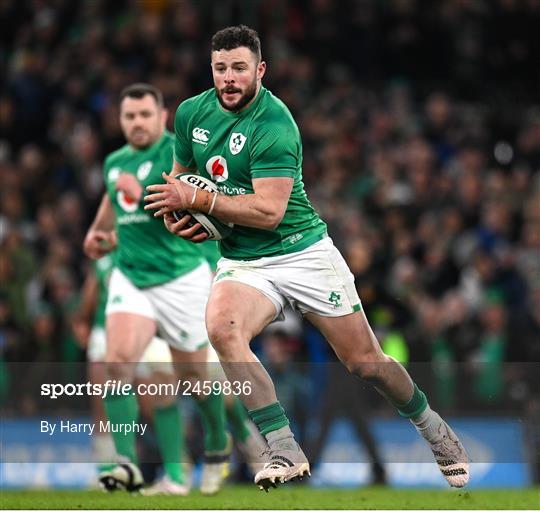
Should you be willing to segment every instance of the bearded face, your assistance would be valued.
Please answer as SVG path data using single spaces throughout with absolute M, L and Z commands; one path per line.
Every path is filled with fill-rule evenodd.
M 260 61 L 248 47 L 240 47 L 232 50 L 221 50 L 212 52 L 212 70 L 216 95 L 222 107 L 226 110 L 233 112 L 238 112 L 250 104 L 257 94 L 260 87 L 260 82 L 265 70 L 265 63 Z

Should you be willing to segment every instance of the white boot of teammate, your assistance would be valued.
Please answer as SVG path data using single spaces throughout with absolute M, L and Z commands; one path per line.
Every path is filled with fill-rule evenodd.
M 200 491 L 202 495 L 214 495 L 221 489 L 230 473 L 230 461 L 229 461 L 232 450 L 232 437 L 227 432 L 227 444 L 225 449 L 219 453 L 206 454 L 202 473 Z
M 191 486 L 186 483 L 179 483 L 172 480 L 168 475 L 165 475 L 148 488 L 142 490 L 141 493 L 145 496 L 168 495 L 188 496 Z
M 110 469 L 100 473 L 99 480 L 101 487 L 105 490 L 111 492 L 117 490 L 126 490 L 129 492 L 137 492 L 144 486 L 144 480 L 141 472 L 137 465 L 130 462 L 126 462 L 124 463 L 120 463 Z

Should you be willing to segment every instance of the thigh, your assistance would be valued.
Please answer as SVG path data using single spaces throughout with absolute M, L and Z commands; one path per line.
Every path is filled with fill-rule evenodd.
M 155 310 L 142 291 L 133 285 L 118 269 L 114 269 L 111 275 L 106 312 L 106 361 L 111 362 L 138 362 L 156 330 Z
M 106 361 L 110 363 L 120 363 L 124 362 L 133 363 L 138 363 L 143 353 L 156 331 L 156 325 L 153 319 L 138 314 L 118 312 L 107 314 L 106 321 L 107 342 L 106 357 Z M 135 367 L 130 373 L 134 373 Z
M 173 348 L 186 352 L 195 352 L 208 343 L 208 338 L 205 327 L 205 310 L 211 286 L 211 272 L 208 264 L 204 263 L 192 271 L 168 283 L 143 290 L 143 292 L 155 309 L 159 335 Z
M 267 269 L 276 276 L 276 286 L 289 300 L 295 309 L 300 310 L 303 314 L 310 313 L 331 317 L 339 317 L 361 310 L 360 301 L 354 282 L 354 278 L 341 254 L 334 246 L 331 239 L 328 237 L 302 251 L 281 257 L 277 265 L 272 265 Z
M 348 364 L 374 362 L 384 359 L 384 354 L 367 320 L 363 311 L 359 311 L 344 316 L 336 317 L 331 317 L 319 315 L 315 313 L 307 313 L 305 316 L 324 336 L 330 344 L 341 361 Z
M 264 262 L 273 261 L 273 258 L 263 258 L 253 261 L 238 261 L 221 258 L 218 263 L 216 274 L 214 281 L 213 292 L 216 291 L 216 296 L 220 293 L 221 283 L 227 282 L 240 284 L 246 286 L 237 288 L 241 293 L 243 289 L 246 297 L 253 294 L 254 300 L 258 301 L 260 295 L 264 296 L 267 300 L 273 304 L 275 311 L 272 319 L 284 319 L 283 310 L 286 304 L 286 299 L 280 292 L 275 285 L 275 279 L 267 269 Z M 258 293 L 252 293 L 253 288 Z M 228 290 L 228 284 L 224 289 Z M 219 307 L 224 307 L 221 303 Z
M 209 331 L 221 330 L 226 335 L 228 330 L 238 332 L 240 337 L 249 341 L 263 330 L 262 329 L 276 317 L 276 305 L 265 293 L 253 286 L 229 279 L 225 279 L 214 284 L 207 307 L 206 320 Z

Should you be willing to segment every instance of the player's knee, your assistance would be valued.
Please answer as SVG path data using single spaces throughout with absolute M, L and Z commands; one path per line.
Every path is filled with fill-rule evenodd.
M 211 342 L 218 355 L 220 360 L 232 360 L 238 355 L 240 347 L 244 344 L 239 330 L 230 325 L 225 325 L 221 322 L 207 324 L 208 335 Z
M 133 380 L 137 363 L 132 362 L 134 357 L 129 352 L 122 348 L 115 350 L 108 350 L 105 358 L 106 366 L 106 373 L 108 378 L 112 379 L 121 380 L 125 382 L 128 382 Z

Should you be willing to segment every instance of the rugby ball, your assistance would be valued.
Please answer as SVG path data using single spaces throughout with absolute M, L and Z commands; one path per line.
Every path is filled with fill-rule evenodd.
M 190 227 L 197 223 L 201 224 L 201 228 L 195 234 L 206 233 L 208 236 L 207 240 L 220 240 L 228 236 L 232 231 L 234 224 L 230 223 L 225 223 L 212 216 L 202 213 L 203 212 L 188 209 L 187 211 L 174 211 L 173 214 L 176 220 L 179 220 L 187 214 L 192 217 L 186 227 Z M 208 192 L 214 193 L 218 193 L 218 189 L 215 183 L 208 179 L 196 174 L 182 173 L 175 176 L 175 178 L 193 187 L 197 187 Z

